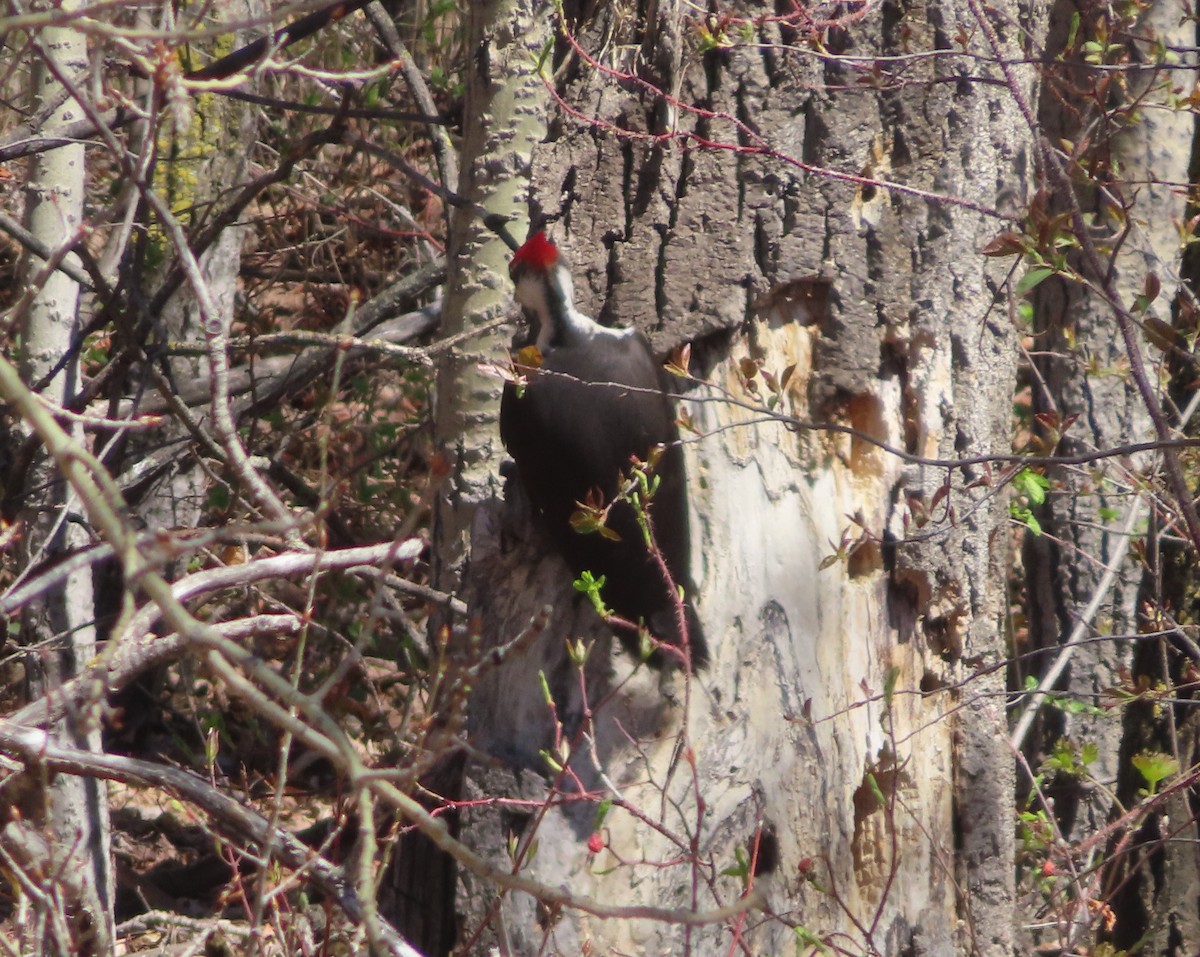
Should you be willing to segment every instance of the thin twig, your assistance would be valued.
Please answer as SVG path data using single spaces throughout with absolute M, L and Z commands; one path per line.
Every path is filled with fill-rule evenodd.
M 1058 154 L 1040 134 L 1036 116 L 1011 65 L 1005 60 L 1003 46 L 988 14 L 978 0 L 968 0 L 972 15 L 998 59 L 1014 101 L 1036 139 L 1044 167 L 1056 190 L 1068 201 L 1074 236 L 1095 280 L 1097 290 L 1114 314 L 1129 362 L 1130 372 L 1163 451 L 1162 462 L 1175 507 L 1182 517 L 1195 554 L 1200 555 L 1200 518 L 1175 451 L 1165 444 L 1171 441 L 1172 433 L 1154 388 L 1148 379 L 1140 345 L 1137 340 L 1137 322 L 1124 305 L 1114 285 L 1111 269 L 1106 269 L 1075 195 L 1074 185 L 1064 168 Z
M 437 108 L 425 80 L 425 76 L 404 44 L 391 18 L 378 0 L 371 0 L 366 7 L 366 14 L 389 48 L 394 60 L 398 64 L 406 85 L 417 106 L 428 115 L 437 115 Z M 428 132 L 432 145 L 441 183 L 446 186 L 459 181 L 458 164 L 453 144 L 444 124 L 428 124 Z M 449 230 L 449 206 L 444 209 Z
M 1144 497 L 1138 496 L 1130 506 L 1123 529 L 1117 539 L 1103 575 L 1097 584 L 1094 592 L 1055 658 L 1038 683 L 1038 687 L 1027 695 L 1027 703 L 1010 737 L 1010 742 L 1014 750 L 1020 750 L 1041 706 L 1049 695 L 1078 647 L 1086 643 L 1086 633 L 1099 610 L 1106 600 L 1134 539 L 1133 530 L 1149 511 Z M 1187 424 L 1200 406 L 1200 393 L 1195 393 L 1181 419 L 1181 426 Z
M 48 262 L 55 259 L 55 251 L 46 246 L 40 239 L 6 214 L 0 212 L 0 230 L 8 234 L 15 240 L 42 260 Z M 85 289 L 92 290 L 97 286 L 84 270 L 69 258 L 64 256 L 57 259 L 56 267 Z M 73 246 L 79 247 L 77 241 Z
M 250 841 L 261 846 L 272 842 L 284 866 L 306 873 L 313 884 L 335 901 L 351 920 L 359 922 L 363 915 L 363 904 L 341 869 L 314 852 L 287 831 L 271 828 L 265 818 L 239 800 L 226 795 L 202 779 L 185 771 L 137 759 L 59 746 L 47 732 L 0 721 L 0 751 L 21 760 L 31 767 L 46 767 L 55 772 L 114 780 L 133 785 L 158 787 L 182 798 L 201 810 L 212 820 L 217 831 L 235 842 Z M 384 925 L 381 931 L 390 952 L 398 957 L 422 957 L 391 928 Z
M 149 634 L 110 644 L 100 656 L 77 676 L 19 710 L 8 719 L 15 723 L 27 726 L 41 726 L 57 722 L 68 713 L 78 712 L 99 694 L 114 695 L 139 675 L 159 664 L 179 659 L 192 643 L 186 634 L 172 633 L 164 635 Z M 256 637 L 293 635 L 299 632 L 304 623 L 295 613 L 274 615 L 260 615 L 214 624 L 229 641 L 242 642 Z

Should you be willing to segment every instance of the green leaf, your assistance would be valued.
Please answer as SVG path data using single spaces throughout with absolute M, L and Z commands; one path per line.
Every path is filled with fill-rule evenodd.
M 798 945 L 805 947 L 809 947 L 816 948 L 821 954 L 829 954 L 832 952 L 829 948 L 818 935 L 804 927 L 795 927 L 794 932 Z
M 1074 45 L 1079 30 L 1081 19 L 1081 14 L 1077 11 L 1072 14 L 1067 41 L 1066 40 L 1065 49 L 1070 50 Z
M 818 571 L 823 570 L 839 562 L 843 557 L 840 552 L 836 552 L 827 556 L 820 562 Z
M 1043 475 L 1029 468 L 1024 468 L 1013 478 L 1013 484 L 1016 491 L 1034 505 L 1040 505 L 1044 503 L 1050 486 L 1049 480 Z
M 1029 292 L 1046 279 L 1055 274 L 1055 270 L 1047 267 L 1040 267 L 1028 270 L 1018 283 L 1016 289 L 1017 295 L 1022 295 Z
M 882 791 L 873 773 L 867 773 L 867 783 L 873 795 L 876 799 L 881 807 L 886 807 L 886 800 Z
M 890 708 L 895 689 L 900 673 L 899 667 L 894 667 L 889 670 L 885 680 L 884 691 L 884 698 L 886 705 Z
M 575 590 L 586 595 L 597 612 L 602 617 L 607 618 L 611 616 L 611 612 L 605 605 L 601 596 L 601 591 L 607 579 L 602 575 L 598 579 L 589 571 L 585 571 L 572 583 Z
M 600 803 L 597 808 L 595 823 L 592 831 L 600 831 L 608 814 L 613 806 L 613 802 L 611 798 L 605 798 Z
M 1131 759 L 1134 766 L 1139 772 L 1147 783 L 1150 795 L 1156 793 L 1158 783 L 1179 772 L 1180 762 L 1172 756 L 1163 752 L 1157 752 L 1143 751 Z
M 1010 516 L 1017 522 L 1024 525 L 1036 536 L 1042 535 L 1042 528 L 1039 522 L 1029 508 L 1018 502 L 1011 502 L 1009 506 Z
M 735 852 L 736 864 L 723 869 L 720 873 L 724 876 L 738 877 L 744 879 L 749 873 L 749 861 L 742 847 L 736 845 Z
M 539 76 L 544 78 L 544 71 L 546 64 L 549 60 L 554 48 L 556 37 L 552 36 L 547 39 L 535 61 L 536 72 Z

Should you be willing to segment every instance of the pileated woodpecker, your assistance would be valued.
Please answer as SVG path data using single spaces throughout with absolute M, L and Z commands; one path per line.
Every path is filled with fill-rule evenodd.
M 606 527 L 617 535 L 576 532 L 570 521 L 585 500 L 613 504 L 633 457 L 645 461 L 657 446 L 665 447 L 655 469 L 661 481 L 649 509 L 656 544 L 676 582 L 685 585 L 684 611 L 691 666 L 703 667 L 709 659 L 706 644 L 690 599 L 688 510 L 684 465 L 667 377 L 643 336 L 634 329 L 607 329 L 575 309 L 572 278 L 556 247 L 539 231 L 515 252 L 510 267 L 516 298 L 530 322 L 536 323 L 535 343 L 542 359 L 539 367 L 528 369 L 524 385 L 506 384 L 500 411 L 501 438 L 518 467 L 519 476 L 539 524 L 576 575 L 586 571 L 605 578 L 600 597 L 620 617 L 644 624 L 657 639 L 677 647 L 684 644 L 675 599 L 646 543 L 632 504 L 616 501 L 608 511 Z M 618 636 L 635 657 L 638 653 L 638 638 L 623 629 Z M 661 667 L 665 657 L 658 651 L 650 656 L 650 663 Z

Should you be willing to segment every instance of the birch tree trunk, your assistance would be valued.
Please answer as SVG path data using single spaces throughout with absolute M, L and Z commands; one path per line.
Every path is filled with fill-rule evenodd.
M 551 35 L 549 24 L 529 0 L 493 0 L 469 5 L 469 47 L 478 55 L 467 75 L 463 140 L 459 160 L 458 194 L 476 206 L 472 209 L 456 208 L 451 215 L 447 254 L 448 278 L 442 309 L 441 334 L 452 336 L 484 327 L 508 307 L 506 246 L 480 222 L 478 210 L 513 221 L 514 232 L 521 229 L 531 151 L 547 129 L 541 110 L 542 82 L 531 69 Z M 447 356 L 439 367 L 435 425 L 438 442 L 450 471 L 435 502 L 433 522 L 433 581 L 440 590 L 476 593 L 475 610 L 487 605 L 477 593 L 495 573 L 484 549 L 476 548 L 468 559 L 471 526 L 486 527 L 494 510 L 479 509 L 496 495 L 502 454 L 497 428 L 501 380 L 480 366 L 501 363 L 505 354 L 505 333 L 485 330 L 471 341 L 470 352 Z M 423 835 L 413 832 L 399 841 L 381 885 L 380 910 L 424 954 L 447 953 L 456 935 L 455 894 L 458 867 Z M 462 791 L 462 758 L 454 753 L 438 763 L 421 782 L 424 794 L 457 801 Z M 449 715 L 461 715 L 464 687 L 448 680 L 433 710 L 448 740 L 461 729 Z M 467 622 L 435 617 L 430 628 L 453 634 L 452 648 L 460 663 L 475 652 Z M 453 833 L 458 821 L 452 814 L 446 818 Z
M 35 894 L 23 897 L 23 906 L 32 907 L 32 919 L 22 923 L 25 948 L 106 955 L 113 939 L 113 892 L 106 783 L 97 779 L 59 775 L 28 782 L 26 821 L 15 820 L 5 827 L 0 843 L 23 873 L 53 875 Z M 39 394 L 58 408 L 69 404 L 79 388 L 79 284 L 55 265 L 29 254 L 22 276 L 32 295 L 23 319 L 21 369 L 26 382 L 43 382 Z M 75 571 L 28 608 L 23 616 L 21 641 L 29 650 L 24 658 L 30 698 L 40 697 L 70 679 L 96 653 L 95 602 L 90 568 Z M 43 152 L 30 163 L 26 215 L 28 232 L 59 257 L 79 240 L 85 198 L 86 162 L 83 143 Z M 69 486 L 62 481 L 53 462 L 43 453 L 28 472 L 22 499 L 26 569 L 57 561 L 90 543 L 85 517 Z M 82 83 L 88 62 L 85 35 L 69 27 L 48 27 L 33 44 L 31 112 L 44 118 L 43 134 L 79 119 L 83 115 L 67 84 Z M 55 731 L 65 744 L 95 751 L 100 749 L 100 700 L 90 708 L 69 715 Z M 79 259 L 68 252 L 64 260 L 78 269 Z M 82 425 L 73 424 L 73 437 L 83 439 Z M 64 11 L 76 10 L 79 4 L 63 4 Z
M 689 682 L 677 674 L 662 684 L 598 641 L 582 679 L 562 652 L 564 639 L 596 635 L 548 559 L 521 540 L 519 515 L 476 527 L 472 563 L 487 555 L 485 642 L 513 639 L 546 601 L 555 611 L 535 647 L 483 678 L 471 701 L 472 740 L 514 769 L 470 772 L 462 838 L 496 862 L 605 905 L 544 912 L 529 898 L 469 880 L 463 885 L 465 952 L 727 953 L 733 939 L 755 952 L 785 952 L 818 940 L 866 953 L 1011 954 L 1013 918 L 1012 774 L 1002 703 L 1007 512 L 986 468 L 948 469 L 932 461 L 1008 452 L 1017 337 L 989 289 L 1003 281 L 977 253 L 1022 206 L 1031 170 L 1030 136 L 1009 87 L 1030 98 L 1033 72 L 1011 64 L 1019 60 L 1014 7 L 982 11 L 943 3 L 874 10 L 826 24 L 767 19 L 752 37 L 676 4 L 660 4 L 636 26 L 605 7 L 568 25 L 579 46 L 559 40 L 552 84 L 568 107 L 551 112 L 551 136 L 534 151 L 532 194 L 571 260 L 582 311 L 648 333 L 661 352 L 690 339 L 696 384 L 682 403 L 699 436 L 688 448 L 699 607 L 713 653 L 712 670 Z M 912 50 L 941 50 L 862 91 L 861 70 Z M 674 911 L 669 919 L 605 920 L 606 908 L 649 904 Z M 775 382 L 780 412 L 854 433 L 762 420 Z M 718 909 L 739 900 L 756 879 L 755 902 L 772 916 L 731 917 Z M 529 804 L 491 808 L 497 790 Z M 710 925 L 686 926 L 691 911 L 716 914 Z

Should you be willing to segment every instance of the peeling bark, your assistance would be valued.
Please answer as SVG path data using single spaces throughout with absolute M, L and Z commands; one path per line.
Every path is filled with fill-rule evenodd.
M 534 155 L 533 188 L 572 264 L 582 311 L 647 332 L 660 352 L 689 339 L 705 386 L 688 390 L 683 403 L 702 438 L 687 447 L 700 612 L 712 645 L 713 669 L 692 683 L 637 674 L 599 638 L 582 679 L 563 662 L 562 640 L 582 633 L 550 570 L 499 519 L 478 525 L 474 543 L 497 542 L 487 602 L 511 637 L 550 596 L 557 615 L 527 659 L 504 665 L 472 702 L 473 741 L 515 768 L 534 768 L 555 731 L 536 679 L 544 671 L 564 733 L 590 727 L 595 740 L 570 759 L 584 787 L 615 791 L 647 819 L 614 809 L 603 822 L 606 849 L 592 863 L 585 843 L 595 823 L 595 804 L 573 800 L 522 822 L 480 807 L 464 822 L 464 840 L 503 859 L 505 839 L 539 849 L 522 867 L 534 877 L 609 901 L 704 909 L 738 898 L 738 882 L 719 875 L 765 826 L 777 836 L 777 866 L 759 879 L 775 919 L 739 925 L 740 940 L 757 953 L 794 949 L 794 925 L 879 953 L 1012 953 L 1012 772 L 1002 705 L 1004 644 L 1006 511 L 973 469 L 952 474 L 950 498 L 933 507 L 947 472 L 910 465 L 862 439 L 765 423 L 719 396 L 745 396 L 744 371 L 753 360 L 778 377 L 794 365 L 781 408 L 799 418 L 853 425 L 870 438 L 925 457 L 1007 452 L 1016 342 L 1006 317 L 993 315 L 990 283 L 1003 281 L 974 255 L 1000 228 L 984 210 L 1019 208 L 1031 172 L 1027 133 L 1004 86 L 951 81 L 953 56 L 879 96 L 845 91 L 846 78 L 769 21 L 755 43 L 698 55 L 689 11 L 660 3 L 635 34 L 605 7 L 574 25 L 585 50 L 608 49 L 606 64 L 658 85 L 682 105 L 565 60 L 556 65 L 560 95 L 599 120 L 593 127 L 561 114 Z M 730 930 L 539 913 L 522 895 L 493 896 L 476 888 L 463 899 L 477 952 L 519 938 L 528 950 L 725 953 Z M 903 10 L 904 41 L 896 9 L 874 10 L 824 38 L 840 52 L 869 57 L 909 44 L 945 48 L 945 36 L 972 35 L 969 17 L 947 4 Z M 771 149 L 806 164 L 882 179 L 964 201 L 956 205 L 832 179 L 771 154 L 691 148 L 673 132 L 746 146 L 757 130 Z M 822 559 L 861 527 L 870 532 L 845 560 L 822 569 Z M 537 800 L 539 782 L 523 771 L 505 792 Z M 674 860 L 675 866 L 641 868 L 634 862 Z M 933 521 L 916 524 L 922 501 Z M 481 795 L 497 785 L 476 775 Z

